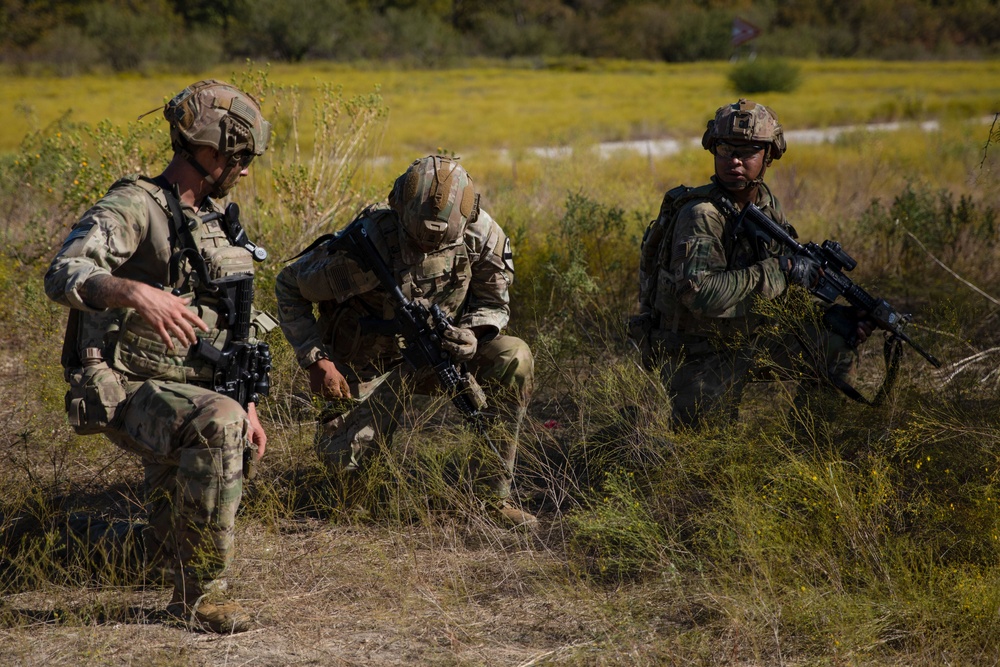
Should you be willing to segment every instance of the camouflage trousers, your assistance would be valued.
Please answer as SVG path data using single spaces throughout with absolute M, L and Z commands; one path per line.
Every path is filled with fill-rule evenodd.
M 839 398 L 831 379 L 842 382 L 850 382 L 856 370 L 859 355 L 842 337 L 827 330 L 821 324 L 808 322 L 798 332 L 775 335 L 769 332 L 736 341 L 729 341 L 656 331 L 652 335 L 663 352 L 665 360 L 660 369 L 661 381 L 668 387 L 672 400 L 672 418 L 675 424 L 697 427 L 709 418 L 730 422 L 737 418 L 739 405 L 747 386 L 754 381 L 788 381 L 797 383 L 796 405 L 803 406 L 808 400 L 808 391 L 821 391 L 826 399 Z
M 348 376 L 353 399 L 347 409 L 335 412 L 322 420 L 317 429 L 315 445 L 319 457 L 332 470 L 350 473 L 361 469 L 367 456 L 380 445 L 389 446 L 397 429 L 407 396 L 414 394 L 431 394 L 437 389 L 436 376 L 412 373 L 407 366 L 400 365 L 387 372 L 368 378 Z M 476 356 L 467 364 L 469 370 L 483 388 L 487 396 L 488 406 L 484 411 L 490 423 L 490 435 L 500 459 L 494 454 L 474 457 L 470 471 L 475 483 L 487 487 L 499 500 L 509 496 L 513 479 L 518 433 L 532 389 L 534 368 L 532 354 L 527 344 L 519 338 L 502 335 L 479 345 Z
M 173 568 L 175 589 L 198 596 L 220 576 L 232 558 L 235 518 L 242 494 L 244 448 L 248 447 L 248 416 L 236 401 L 208 389 L 188 384 L 150 380 L 143 383 L 133 383 L 123 412 L 106 434 L 118 446 L 139 456 L 144 463 L 146 502 L 149 525 L 144 534 L 147 554 Z

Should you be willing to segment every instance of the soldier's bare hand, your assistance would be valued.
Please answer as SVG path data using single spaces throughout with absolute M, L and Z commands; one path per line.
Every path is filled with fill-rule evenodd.
M 140 283 L 134 283 L 135 287 L 132 296 L 132 305 L 136 310 L 157 332 L 169 349 L 174 350 L 173 337 L 186 346 L 194 345 L 197 341 L 195 327 L 207 332 L 209 328 L 200 317 L 187 307 L 192 302 L 190 297 L 179 297 L 157 288 Z
M 351 396 L 349 384 L 344 376 L 337 368 L 333 362 L 328 359 L 319 359 L 307 368 L 310 380 L 310 389 L 315 394 L 327 398 L 350 398 Z
M 266 450 L 267 436 L 265 431 L 260 423 L 254 403 L 249 403 L 247 407 L 247 411 L 249 422 L 248 438 L 252 444 L 257 446 L 257 460 L 262 458 Z

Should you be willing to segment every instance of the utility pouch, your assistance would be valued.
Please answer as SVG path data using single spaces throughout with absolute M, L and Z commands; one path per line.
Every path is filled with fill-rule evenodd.
M 467 371 L 462 374 L 462 392 L 468 397 L 470 402 L 476 411 L 484 409 L 487 404 L 487 399 L 485 393 L 473 375 Z
M 258 466 L 259 458 L 257 453 L 257 449 L 255 445 L 252 445 L 245 448 L 243 452 L 243 478 L 248 481 L 253 479 L 256 475 Z
M 81 368 L 69 369 L 67 375 L 70 386 L 65 398 L 69 423 L 77 434 L 85 435 L 105 432 L 121 414 L 121 409 L 127 398 L 127 385 L 125 379 L 104 362 L 93 359 L 85 359 L 85 366 Z

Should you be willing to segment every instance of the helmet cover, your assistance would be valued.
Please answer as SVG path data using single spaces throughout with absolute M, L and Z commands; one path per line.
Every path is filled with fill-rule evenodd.
M 204 146 L 212 147 L 229 158 L 239 154 L 262 155 L 267 147 L 271 132 L 271 124 L 262 117 L 259 103 L 252 96 L 218 80 L 204 80 L 187 87 L 166 104 L 163 114 L 170 125 L 171 142 L 175 150 Z
M 716 112 L 714 119 L 709 121 L 702 139 L 702 146 L 713 153 L 716 142 L 733 140 L 738 141 L 767 143 L 770 147 L 767 154 L 768 160 L 779 159 L 787 151 L 782 127 L 773 110 L 766 106 L 741 98 L 736 103 L 720 107 Z
M 389 204 L 398 215 L 403 231 L 422 248 L 440 248 L 453 242 L 459 238 L 477 207 L 477 200 L 471 177 L 455 158 L 440 156 L 430 156 L 414 161 L 404 173 L 396 179 L 389 197 Z

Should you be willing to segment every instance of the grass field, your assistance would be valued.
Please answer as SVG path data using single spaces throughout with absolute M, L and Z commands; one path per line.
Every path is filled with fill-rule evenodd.
M 348 96 L 366 94 L 378 86 L 390 111 L 381 152 L 399 159 L 444 148 L 462 155 L 476 151 L 574 144 L 653 137 L 692 137 L 703 132 L 706 112 L 734 98 L 727 79 L 728 63 L 670 65 L 649 63 L 568 61 L 516 68 L 490 66 L 434 71 L 381 69 L 357 70 L 335 65 L 270 66 L 270 80 L 282 86 L 297 86 L 308 100 L 319 84 L 339 84 Z M 804 83 L 793 93 L 760 95 L 759 100 L 780 109 L 785 126 L 798 129 L 890 120 L 936 118 L 974 118 L 994 113 L 1000 96 L 1000 61 L 930 63 L 836 62 L 800 62 Z M 105 119 L 122 125 L 155 107 L 196 77 L 171 75 L 140 77 L 135 75 L 32 79 L 0 75 L 0 151 L 15 149 L 27 131 L 42 128 L 68 112 L 73 120 L 94 124 Z M 204 77 L 228 78 L 242 66 L 203 73 Z
M 696 433 L 671 431 L 669 401 L 656 377 L 639 369 L 623 340 L 621 323 L 634 305 L 638 239 L 668 187 L 706 181 L 712 161 L 700 148 L 658 158 L 627 152 L 604 158 L 591 148 L 596 141 L 698 137 L 716 106 L 731 99 L 724 62 L 678 66 L 576 60 L 438 71 L 358 70 L 335 66 L 272 67 L 266 79 L 285 88 L 264 101 L 285 133 L 236 192 L 252 236 L 272 252 L 259 274 L 258 305 L 274 312 L 273 280 L 282 263 L 318 233 L 340 227 L 363 201 L 381 196 L 409 160 L 440 148 L 462 154 L 489 211 L 515 239 L 512 331 L 529 341 L 536 357 L 537 387 L 518 460 L 518 497 L 543 520 L 537 536 L 507 533 L 484 521 L 473 500 L 445 481 L 472 444 L 451 414 L 414 401 L 393 450 L 384 454 L 380 511 L 368 518 L 342 512 L 311 448 L 315 417 L 287 343 L 273 333 L 274 389 L 261 409 L 270 448 L 239 512 L 231 589 L 255 614 L 255 630 L 233 638 L 191 634 L 162 623 L 168 593 L 107 544 L 134 546 L 134 533 L 110 540 L 80 527 L 81 516 L 124 530 L 142 526 L 142 467 L 101 437 L 76 437 L 65 421 L 59 352 L 66 313 L 43 296 L 41 276 L 69 226 L 120 172 L 162 166 L 164 136 L 155 113 L 138 125 L 126 126 L 192 77 L 25 79 L 0 76 L 0 301 L 0 664 L 31 665 L 892 665 L 997 665 L 1000 658 L 1000 401 L 997 367 L 1000 269 L 999 150 L 982 119 L 1000 110 L 1000 63 L 802 62 L 803 86 L 794 93 L 762 96 L 790 130 L 893 120 L 939 120 L 938 130 L 855 131 L 820 145 L 794 145 L 766 176 L 804 240 L 838 239 L 860 261 L 853 278 L 916 316 L 910 333 L 946 363 L 940 372 L 908 353 L 891 399 L 878 408 L 836 402 L 836 419 L 824 423 L 825 404 L 798 411 L 792 386 L 774 382 L 751 385 L 737 424 Z M 321 83 L 342 83 L 347 98 L 380 89 L 382 100 L 362 102 L 364 127 L 328 118 L 313 130 L 311 101 L 331 98 Z M 880 336 L 864 346 L 858 387 L 870 395 L 884 376 Z M 545 159 L 528 148 L 568 145 L 569 155 Z M 73 121 L 26 140 L 70 109 Z M 342 140 L 353 131 L 364 139 L 353 153 Z

